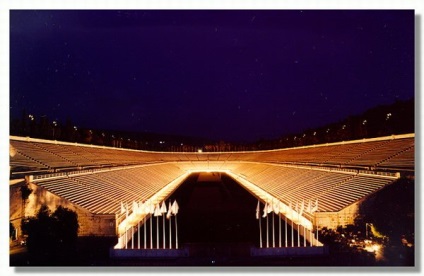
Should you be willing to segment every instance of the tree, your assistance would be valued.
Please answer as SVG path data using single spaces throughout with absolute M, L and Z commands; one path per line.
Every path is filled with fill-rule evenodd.
M 54 231 L 59 243 L 58 245 L 60 250 L 63 246 L 63 249 L 75 249 L 76 241 L 77 243 L 79 225 L 78 222 L 78 217 L 76 213 L 66 208 L 59 206 L 51 216 L 55 224 L 55 228 Z
M 22 185 L 20 189 L 21 193 L 22 200 L 25 201 L 30 197 L 28 196 L 32 193 L 32 189 L 27 186 L 29 185 Z
M 12 240 L 15 240 L 16 238 L 16 230 L 12 223 L 10 222 L 9 234 L 9 238 Z
M 36 217 L 23 218 L 21 226 L 22 228 L 22 233 L 27 236 L 27 247 L 29 253 L 40 258 L 46 257 L 50 254 L 52 244 L 51 239 L 52 235 L 51 230 L 50 211 L 46 205 L 42 205 Z
M 376 193 L 360 204 L 360 211 L 363 217 L 364 222 L 372 222 L 374 227 L 380 232 L 394 240 L 400 241 L 400 236 L 406 234 L 411 236 L 414 232 L 415 221 L 414 223 L 415 211 L 414 200 L 415 190 L 414 183 L 412 180 L 405 178 L 400 178 L 400 179 Z
M 36 216 L 24 219 L 22 222 L 22 232 L 27 235 L 27 245 L 28 251 L 32 257 L 33 261 L 39 264 L 65 264 L 73 259 L 70 257 L 75 255 L 77 236 L 79 227 L 77 214 L 73 211 L 63 207 L 59 206 L 53 214 L 46 205 L 42 205 Z

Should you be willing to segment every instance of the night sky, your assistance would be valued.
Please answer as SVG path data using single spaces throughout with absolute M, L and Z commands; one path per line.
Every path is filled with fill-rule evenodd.
M 263 138 L 274 138 L 335 122 L 382 104 L 414 98 L 414 10 L 358 11 L 292 10 L 100 10 L 10 10 L 10 116 L 20 118 L 23 108 L 29 113 L 44 115 L 63 124 L 68 117 L 78 126 L 96 129 L 142 131 L 202 137 L 230 141 L 253 141 Z

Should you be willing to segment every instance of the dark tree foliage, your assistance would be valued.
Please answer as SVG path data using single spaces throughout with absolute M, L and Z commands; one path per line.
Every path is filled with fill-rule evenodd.
M 390 237 L 393 241 L 400 241 L 401 236 L 412 236 L 414 232 L 414 220 L 415 214 L 414 203 L 414 181 L 407 178 L 402 178 L 380 191 L 362 203 L 360 207 L 361 211 L 364 215 L 363 220 L 366 222 L 373 223 L 377 230 L 383 234 Z
M 55 223 L 54 224 L 55 229 L 54 230 L 59 243 L 58 246 L 63 247 L 69 249 L 76 245 L 77 240 L 78 236 L 78 230 L 79 226 L 78 221 L 78 217 L 76 213 L 66 208 L 59 206 L 56 210 L 51 216 Z
M 10 125 L 10 134 L 15 135 L 54 140 L 65 141 L 132 149 L 160 151 L 196 151 L 200 148 L 204 151 L 232 151 L 261 150 L 292 147 L 352 140 L 408 133 L 413 133 L 415 129 L 415 99 L 400 100 L 388 105 L 381 105 L 370 109 L 360 114 L 354 114 L 340 121 L 290 134 L 284 134 L 284 125 L 281 129 L 282 136 L 277 139 L 264 138 L 254 142 L 242 141 L 215 141 L 207 138 L 191 137 L 167 134 L 161 134 L 142 132 L 131 132 L 116 130 L 112 131 L 81 128 L 74 125 L 69 118 L 64 124 L 50 122 L 46 116 L 30 115 L 24 110 L 21 118 L 11 118 Z
M 23 234 L 27 235 L 27 246 L 28 250 L 31 254 L 36 255 L 41 258 L 44 257 L 49 257 L 52 247 L 52 235 L 53 237 L 52 228 L 52 222 L 50 218 L 50 211 L 47 206 L 43 205 L 40 209 L 36 216 L 24 219 L 23 218 L 22 227 Z
M 32 193 L 32 189 L 27 186 L 29 185 L 22 185 L 20 189 L 23 202 L 24 201 L 25 201 L 30 197 L 28 196 Z
M 16 231 L 15 228 L 11 222 L 10 223 L 9 234 L 9 238 L 13 240 L 15 239 L 15 235 Z
M 75 212 L 61 206 L 60 205 L 53 214 L 46 205 L 42 205 L 39 211 L 35 217 L 24 219 L 22 223 L 22 232 L 27 235 L 27 245 L 28 251 L 36 264 L 65 264 L 69 262 L 76 250 L 77 236 L 79 227 L 77 214 Z

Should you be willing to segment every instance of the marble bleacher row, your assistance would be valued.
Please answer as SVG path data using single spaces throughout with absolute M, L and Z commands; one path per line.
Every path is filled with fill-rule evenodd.
M 292 206 L 303 201 L 306 203 L 310 200 L 315 201 L 317 198 L 319 202 L 319 207 L 318 211 L 333 212 L 339 211 L 355 202 L 393 182 L 394 178 L 388 178 L 375 175 L 367 175 L 336 171 L 279 166 L 274 164 L 253 164 L 248 163 L 240 164 L 232 169 L 233 172 L 244 176 L 248 180 L 288 205 L 292 202 Z
M 413 144 L 409 147 L 404 149 L 403 150 L 398 152 L 394 155 L 386 159 L 385 159 L 377 164 L 377 167 L 384 168 L 384 167 L 395 168 L 414 169 L 415 165 L 415 151 L 414 153 L 415 148 Z
M 40 169 L 44 168 L 51 169 L 55 167 L 73 167 L 76 165 L 57 154 L 47 151 L 42 147 L 40 147 L 41 143 L 31 143 L 11 140 L 10 143 L 16 150 L 16 155 L 10 158 L 11 167 L 12 166 L 24 165 L 24 160 L 28 161 L 27 162 L 28 168 L 33 169 Z M 17 163 L 14 162 L 17 161 Z
M 194 161 L 208 161 L 212 162 L 227 161 L 243 161 L 312 164 L 326 166 L 334 165 L 343 167 L 377 167 L 389 169 L 395 168 L 414 170 L 414 137 L 395 139 L 389 139 L 373 141 L 358 141 L 347 143 L 340 143 L 266 151 L 244 152 L 204 153 L 189 153 L 149 152 L 90 146 L 48 142 L 30 142 L 11 139 L 9 144 L 16 149 L 16 155 L 10 158 L 10 165 L 21 170 L 44 170 L 51 169 L 62 170 L 75 167 L 82 168 L 141 164 L 155 162 Z
M 291 167 L 282 165 L 242 163 L 228 163 L 226 168 L 237 174 L 242 175 L 248 180 L 288 205 L 292 203 L 293 209 L 296 203 L 319 200 L 319 207 L 318 211 L 337 212 L 364 197 L 382 188 L 394 180 L 371 175 L 363 175 L 333 171 Z M 169 163 L 148 165 L 140 167 L 105 170 L 90 174 L 74 175 L 57 179 L 45 179 L 33 180 L 36 184 L 63 198 L 68 200 L 96 214 L 119 213 L 120 209 L 120 202 L 125 202 L 131 206 L 132 201 L 146 200 L 167 184 L 185 172 L 185 169 L 191 167 L 191 161 L 182 163 Z M 194 163 L 201 164 L 204 162 Z
M 145 162 L 151 161 L 153 159 L 148 152 L 140 152 L 110 148 L 92 147 L 80 145 L 73 145 L 22 141 L 10 140 L 10 144 L 15 148 L 20 156 L 25 156 L 30 160 L 36 160 L 45 166 L 34 166 L 34 164 L 30 164 L 31 168 L 49 168 L 62 169 L 60 168 L 107 166 L 139 164 Z M 11 165 L 15 166 L 15 158 L 11 156 Z
M 35 159 L 24 154 L 25 153 L 16 152 L 14 156 L 10 158 L 10 165 L 13 169 L 15 171 L 24 171 L 41 170 L 45 170 L 49 169 L 48 166 Z
M 33 182 L 49 191 L 78 205 L 96 214 L 120 213 L 120 202 L 127 203 L 130 207 L 133 201 L 137 202 L 146 200 L 156 193 L 167 184 L 184 173 L 176 164 L 156 164 L 133 168 L 127 168 L 108 170 L 89 174 L 73 175 L 72 176 L 53 179 L 35 179 Z
M 379 166 L 383 168 L 408 168 L 413 169 L 414 151 L 414 137 L 382 140 L 372 141 L 357 141 L 349 143 L 343 143 L 327 144 L 297 148 L 257 152 L 250 154 L 242 160 L 247 161 L 278 162 L 293 163 L 306 163 L 322 165 L 333 165 L 349 167 L 375 167 Z M 403 156 L 397 156 L 397 154 L 406 150 L 409 155 Z M 234 155 L 240 155 L 238 152 Z M 230 159 L 233 160 L 234 156 Z

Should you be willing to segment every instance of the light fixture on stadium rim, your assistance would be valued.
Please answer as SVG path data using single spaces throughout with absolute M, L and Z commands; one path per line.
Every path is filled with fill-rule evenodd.
M 362 124 L 365 125 L 367 124 L 367 120 L 365 120 L 367 119 L 363 120 Z
M 55 138 L 55 128 L 57 125 L 57 121 L 56 120 L 52 122 L 53 124 L 53 132 L 52 135 L 53 133 L 53 138 Z

